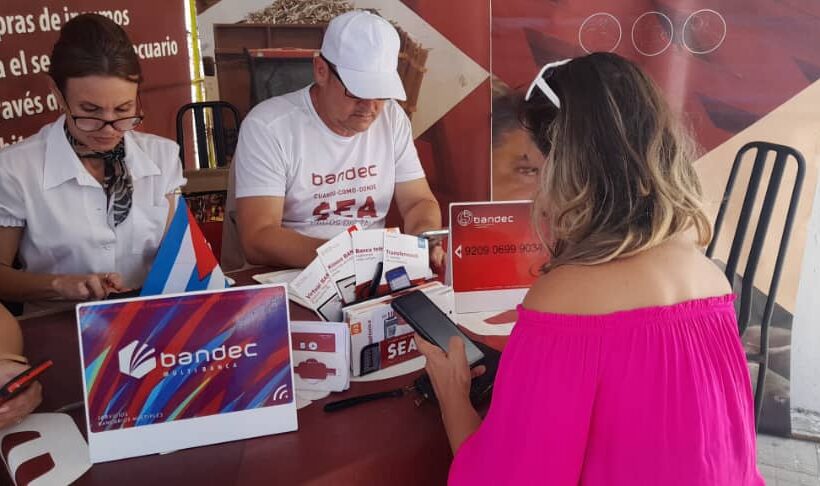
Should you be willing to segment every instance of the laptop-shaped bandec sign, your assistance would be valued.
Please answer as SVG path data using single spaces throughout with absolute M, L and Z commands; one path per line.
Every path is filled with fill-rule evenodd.
M 521 303 L 526 293 L 541 273 L 541 269 L 550 257 L 532 226 L 532 201 L 497 201 L 493 202 L 450 203 L 449 249 L 450 253 L 450 276 L 454 292 L 455 312 L 459 314 L 477 312 L 513 310 Z
M 82 304 L 77 309 L 88 435 L 91 461 L 95 463 L 297 430 L 297 420 L 292 371 L 287 292 L 284 285 L 260 286 Z

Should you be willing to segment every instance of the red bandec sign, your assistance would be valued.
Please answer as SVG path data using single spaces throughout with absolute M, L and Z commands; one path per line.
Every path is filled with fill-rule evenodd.
M 450 205 L 450 241 L 452 280 L 457 313 L 502 310 L 510 309 L 520 302 L 526 292 L 538 276 L 541 268 L 548 259 L 544 246 L 532 228 L 531 219 L 532 201 L 513 201 L 506 202 L 454 203 Z

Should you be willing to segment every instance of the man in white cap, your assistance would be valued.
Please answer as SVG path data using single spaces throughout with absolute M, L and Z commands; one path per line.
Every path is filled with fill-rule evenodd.
M 404 100 L 406 96 L 397 68 L 400 41 L 396 30 L 380 16 L 364 11 L 352 11 L 334 18 L 328 25 L 319 56 L 313 60 L 314 84 L 301 90 L 267 100 L 256 106 L 242 123 L 234 163 L 235 177 L 236 221 L 241 248 L 248 263 L 290 267 L 303 267 L 316 257 L 316 248 L 354 223 L 365 228 L 382 228 L 393 197 L 404 220 L 404 233 L 416 234 L 441 227 L 440 208 L 428 185 L 414 146 L 409 119 L 395 100 Z M 440 264 L 443 254 L 438 247 L 434 252 L 434 264 Z

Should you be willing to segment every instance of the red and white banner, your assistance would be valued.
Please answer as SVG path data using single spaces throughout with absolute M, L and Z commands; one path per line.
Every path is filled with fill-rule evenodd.
M 76 15 L 94 12 L 110 18 L 126 30 L 140 59 L 145 81 L 141 87 L 141 100 L 146 117 L 141 130 L 175 140 L 175 112 L 191 99 L 190 75 L 184 1 L 168 2 L 164 0 L 122 0 L 115 2 L 103 0 L 37 0 L 3 0 L 0 4 L 0 148 L 20 141 L 36 133 L 40 127 L 56 119 L 59 113 L 56 97 L 50 92 L 47 75 L 53 46 L 63 25 Z

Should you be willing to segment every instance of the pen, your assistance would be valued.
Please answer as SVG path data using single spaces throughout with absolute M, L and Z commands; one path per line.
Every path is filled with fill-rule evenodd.
M 377 262 L 376 268 L 368 293 L 367 298 L 371 298 L 377 296 L 379 286 L 382 274 L 383 266 L 383 262 Z
M 325 412 L 333 412 L 345 409 L 361 403 L 365 403 L 383 398 L 397 397 L 403 397 L 405 388 L 399 388 L 390 391 L 368 394 L 345 399 L 328 403 L 323 408 Z

